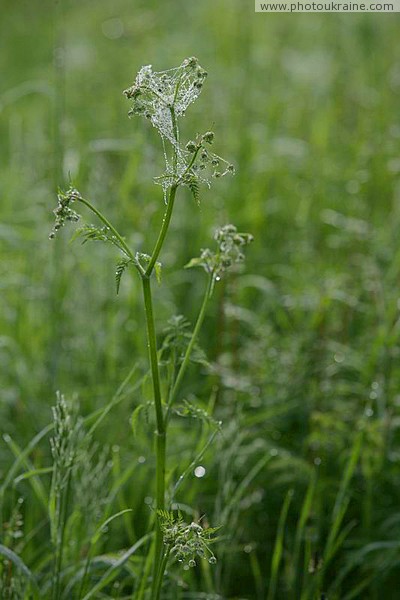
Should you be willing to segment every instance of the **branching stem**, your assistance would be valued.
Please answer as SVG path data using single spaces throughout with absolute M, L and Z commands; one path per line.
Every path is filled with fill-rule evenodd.
M 177 188 L 176 184 L 170 188 L 167 206 L 163 219 L 163 223 L 155 246 L 153 251 L 147 268 L 144 274 L 145 278 L 149 278 L 153 270 L 156 263 L 165 239 L 169 226 L 173 210 Z
M 174 384 L 168 401 L 167 421 L 169 417 L 169 410 L 176 399 L 178 392 L 185 374 L 188 367 L 192 351 L 197 340 L 199 332 L 202 326 L 204 319 L 208 302 L 212 292 L 214 281 L 213 274 L 210 274 L 206 290 L 193 333 L 185 353 L 184 358 L 179 370 Z
M 124 252 L 133 262 L 140 275 L 144 275 L 145 272 L 143 268 L 137 260 L 135 256 L 123 238 L 118 232 L 115 228 L 101 212 L 87 200 L 81 197 L 76 200 L 82 203 L 94 213 L 102 222 L 105 226 L 109 228 L 118 241 L 121 248 Z

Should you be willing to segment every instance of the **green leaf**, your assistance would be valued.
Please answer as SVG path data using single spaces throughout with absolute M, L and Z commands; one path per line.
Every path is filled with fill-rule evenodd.
M 93 535 L 91 539 L 91 541 L 92 545 L 96 544 L 99 539 L 101 538 L 102 534 L 106 532 L 106 529 L 111 522 L 120 516 L 132 511 L 132 509 L 125 509 L 116 513 L 108 518 L 101 524 Z
M 195 257 L 197 258 L 193 258 L 183 267 L 186 268 L 191 268 L 203 266 L 203 260 L 199 257 Z
M 112 582 L 132 555 L 144 544 L 146 543 L 148 539 L 152 537 L 152 532 L 142 537 L 121 556 L 118 559 L 114 560 L 112 565 L 88 593 L 84 596 L 83 600 L 88 600 L 93 597 L 107 585 Z
M 54 427 L 53 422 L 41 430 L 22 451 L 16 454 L 16 459 L 13 464 L 8 473 L 4 478 L 1 486 L 0 487 L 0 499 L 1 501 L 8 487 L 15 477 L 22 464 L 27 464 L 27 458 L 32 451 L 42 438 L 46 436 Z M 7 444 L 11 444 L 11 438 L 8 434 L 4 434 L 3 439 Z
M 33 471 L 34 467 L 30 460 L 21 449 L 8 434 L 4 434 L 3 438 L 13 453 L 17 460 L 21 458 L 22 463 L 29 471 Z M 40 479 L 39 479 L 36 474 L 28 480 L 38 499 L 42 504 L 44 508 L 47 508 L 47 495 L 44 487 Z
M 132 260 L 127 258 L 123 258 L 118 262 L 115 275 L 116 281 L 116 292 L 118 296 L 122 276 L 125 271 L 126 268 L 133 262 Z
M 212 427 L 218 430 L 221 428 L 221 422 L 216 420 L 206 411 L 200 407 L 185 399 L 184 399 L 182 405 L 178 406 L 174 410 L 176 415 L 183 417 L 198 419 Z
M 122 252 L 126 255 L 126 251 L 118 239 L 107 226 L 99 227 L 91 224 L 87 224 L 76 230 L 71 238 L 71 242 L 75 241 L 78 238 L 83 238 L 82 245 L 90 241 L 95 241 L 108 242 L 114 245 Z
M 53 467 L 47 467 L 43 468 L 33 469 L 22 474 L 14 479 L 14 485 L 16 485 L 20 482 L 29 479 L 38 475 L 52 473 L 53 471 Z
M 154 266 L 155 273 L 157 281 L 159 284 L 161 283 L 161 279 L 162 265 L 160 262 L 156 262 Z
M 28 579 L 32 579 L 32 574 L 21 558 L 10 549 L 0 544 L 0 554 L 2 555 L 12 562 Z
M 187 184 L 191 192 L 194 199 L 197 203 L 198 204 L 200 204 L 200 192 L 198 178 L 194 177 L 189 180 Z
M 144 404 L 139 404 L 135 409 L 132 414 L 131 419 L 131 426 L 133 434 L 136 438 L 137 432 L 137 426 L 139 419 L 141 413 L 145 406 Z
M 71 238 L 71 242 L 72 242 L 79 238 L 83 238 L 82 245 L 89 241 L 109 241 L 109 235 L 106 227 L 99 227 L 94 225 L 86 224 L 76 230 Z

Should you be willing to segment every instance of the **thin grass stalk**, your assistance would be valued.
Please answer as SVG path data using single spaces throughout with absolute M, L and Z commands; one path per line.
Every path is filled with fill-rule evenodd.
M 293 495 L 293 490 L 289 490 L 285 498 L 281 511 L 278 524 L 277 535 L 272 558 L 271 569 L 271 576 L 268 591 L 267 600 L 275 600 L 279 571 L 283 550 L 283 545 L 286 521 L 289 508 Z
M 328 566 L 342 544 L 349 531 L 348 527 L 352 528 L 354 524 L 350 523 L 341 534 L 340 529 L 349 504 L 348 490 L 360 457 L 364 436 L 363 429 L 356 435 L 348 462 L 345 469 L 336 498 L 332 514 L 331 525 L 322 558 L 322 566 L 313 579 L 307 589 L 309 593 L 308 597 L 313 598 L 317 590 L 322 589 L 325 574 Z
M 56 522 L 56 538 L 55 557 L 53 565 L 52 588 L 51 596 L 52 600 L 58 600 L 60 595 L 60 579 L 64 549 L 64 538 L 67 514 L 71 477 L 71 471 L 68 475 L 67 481 L 64 489 L 57 499 Z
M 162 585 L 164 574 L 167 564 L 171 548 L 172 547 L 168 546 L 165 551 L 162 560 L 160 564 L 160 567 L 158 572 L 154 590 L 155 592 L 155 597 L 157 600 L 160 596 Z
M 292 600 L 297 600 L 301 589 L 300 564 L 300 554 L 305 527 L 311 511 L 316 488 L 317 477 L 315 473 L 313 473 L 310 480 L 303 503 L 296 530 L 293 554 L 292 563 L 292 581 L 291 585 L 292 589 L 291 594 Z
M 357 435 L 355 439 L 350 457 L 344 473 L 334 507 L 332 518 L 332 524 L 324 552 L 324 562 L 325 564 L 332 558 L 334 545 L 347 508 L 347 493 L 351 480 L 353 476 L 360 456 L 364 434 L 361 430 Z
M 2 523 L 4 519 L 3 510 L 4 495 L 17 473 L 22 464 L 26 464 L 25 461 L 31 452 L 43 437 L 49 433 L 54 427 L 53 422 L 41 430 L 17 456 L 16 459 L 5 477 L 0 487 L 0 519 Z M 4 434 L 3 437 L 4 441 L 8 442 L 11 438 L 8 434 Z
M 214 283 L 214 279 L 212 275 L 210 275 L 207 286 L 206 291 L 198 317 L 195 326 L 192 336 L 186 350 L 183 361 L 179 370 L 168 401 L 168 408 L 170 408 L 176 399 L 180 387 L 185 374 L 188 367 L 192 351 L 197 340 L 199 332 L 202 326 L 204 319 L 208 302 L 210 298 Z M 169 412 L 168 411 L 167 417 L 168 419 Z
M 149 543 L 149 547 L 147 552 L 146 559 L 144 564 L 144 568 L 141 570 L 141 574 L 140 585 L 135 591 L 133 595 L 132 600 L 143 600 L 146 590 L 152 567 L 152 564 L 154 545 Z

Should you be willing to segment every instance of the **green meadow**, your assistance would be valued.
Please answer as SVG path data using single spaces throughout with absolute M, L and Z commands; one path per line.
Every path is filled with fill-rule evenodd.
M 0 597 L 5 600 L 81 600 L 113 598 L 139 600 L 395 600 L 400 590 L 400 40 L 398 14 L 255 14 L 252 2 L 233 0 L 156 2 L 144 1 L 1 0 L 0 50 Z M 58 188 L 67 189 L 70 182 L 110 220 L 134 250 L 152 252 L 165 211 L 162 188 L 152 180 L 164 170 L 162 144 L 155 128 L 143 118 L 128 118 L 130 103 L 122 94 L 144 64 L 162 72 L 193 55 L 209 73 L 199 99 L 189 107 L 181 126 L 182 140 L 210 130 L 216 134 L 212 149 L 233 164 L 237 172 L 201 187 L 198 203 L 188 187 L 178 190 L 169 230 L 161 252 L 162 278 L 152 283 L 159 370 L 168 379 L 171 356 L 162 350 L 174 315 L 183 315 L 194 328 L 206 286 L 205 272 L 182 268 L 212 242 L 214 228 L 230 223 L 255 236 L 244 261 L 216 282 L 194 350 L 181 385 L 169 427 L 165 478 L 167 509 L 184 523 L 216 528 L 210 554 L 187 569 L 170 553 L 158 597 L 152 589 L 152 547 L 156 525 L 155 498 L 154 402 L 140 277 L 131 269 L 122 276 L 118 295 L 115 288 L 117 247 L 71 240 L 75 226 L 64 228 L 50 241 Z M 99 225 L 94 216 L 82 209 L 84 222 Z

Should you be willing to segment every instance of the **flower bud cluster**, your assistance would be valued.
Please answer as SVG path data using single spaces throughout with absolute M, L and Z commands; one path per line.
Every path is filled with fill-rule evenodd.
M 205 529 L 200 525 L 194 522 L 188 525 L 184 523 L 182 517 L 175 519 L 172 514 L 163 512 L 160 516 L 164 539 L 164 543 L 170 547 L 171 552 L 179 562 L 184 564 L 185 570 L 196 566 L 196 558 L 207 559 L 210 564 L 214 564 L 218 561 L 209 547 L 209 544 L 213 541 L 212 537 L 216 530 L 213 528 Z
M 65 192 L 59 189 L 57 196 L 58 200 L 58 204 L 53 212 L 55 216 L 55 223 L 52 231 L 49 236 L 50 239 L 54 239 L 57 231 L 63 227 L 66 221 L 73 222 L 77 222 L 81 216 L 69 207 L 73 202 L 80 199 L 81 197 L 80 193 L 75 188 L 71 187 Z
M 196 57 L 185 58 L 179 67 L 164 71 L 154 72 L 151 65 L 143 66 L 137 74 L 133 85 L 125 90 L 124 95 L 133 102 L 128 115 L 141 115 L 148 119 L 158 131 L 163 141 L 166 170 L 161 176 L 155 178 L 155 182 L 163 187 L 165 200 L 167 196 L 167 190 L 173 186 L 182 185 L 189 187 L 198 202 L 198 184 L 203 183 L 209 186 L 212 177 L 218 178 L 233 172 L 235 167 L 208 149 L 214 139 L 214 132 L 208 131 L 183 146 L 180 142 L 178 118 L 184 116 L 188 106 L 198 98 L 208 73 L 200 66 Z
M 201 266 L 218 281 L 221 277 L 222 273 L 229 269 L 233 264 L 242 262 L 245 257 L 243 250 L 246 245 L 253 241 L 253 235 L 246 233 L 238 232 L 236 226 L 229 224 L 217 229 L 214 235 L 214 238 L 217 244 L 217 248 L 215 252 L 207 248 L 201 250 L 200 257 L 192 259 L 186 266 L 189 267 Z
M 245 256 L 243 252 L 243 247 L 247 245 L 253 241 L 253 237 L 251 234 L 238 232 L 236 226 L 229 224 L 215 230 L 214 238 L 218 245 L 220 257 L 226 262 L 225 267 L 229 267 L 233 263 L 243 262 Z
M 235 170 L 233 165 L 229 163 L 224 159 L 212 152 L 210 150 L 207 146 L 212 145 L 214 138 L 214 132 L 209 131 L 198 137 L 197 141 L 190 140 L 186 145 L 186 151 L 193 156 L 190 162 L 192 165 L 190 170 L 192 174 L 201 174 L 197 172 L 205 171 L 206 168 L 209 167 L 211 176 L 217 178 L 224 176 L 229 173 L 234 174 Z

